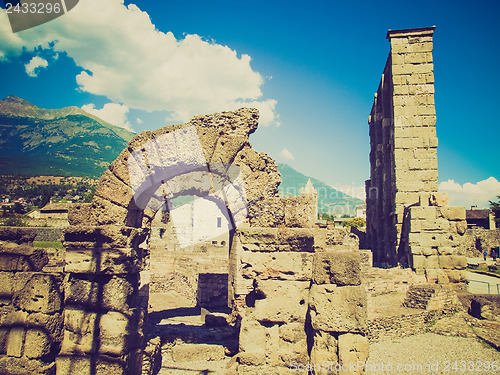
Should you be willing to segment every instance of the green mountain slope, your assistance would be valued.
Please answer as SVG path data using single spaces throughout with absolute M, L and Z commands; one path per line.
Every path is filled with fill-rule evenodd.
M 281 196 L 299 195 L 301 190 L 306 184 L 309 179 L 310 179 L 315 189 L 318 189 L 318 212 L 322 212 L 332 214 L 354 214 L 356 206 L 363 204 L 363 200 L 350 196 L 337 190 L 320 180 L 302 174 L 286 164 L 278 164 L 278 170 L 281 174 L 282 182 L 278 189 Z
M 126 130 L 112 125 L 88 113 L 77 107 L 67 107 L 59 109 L 43 109 L 15 96 L 10 96 L 0 101 L 0 174 L 31 175 L 54 175 L 99 177 L 107 167 L 126 146 L 134 134 Z

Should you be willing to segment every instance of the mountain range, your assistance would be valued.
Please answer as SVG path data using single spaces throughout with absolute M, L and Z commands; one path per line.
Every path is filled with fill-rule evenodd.
M 135 134 L 129 131 L 111 124 L 74 106 L 57 109 L 44 109 L 16 96 L 10 96 L 0 101 L 0 175 L 25 175 L 29 176 L 50 175 L 99 178 L 109 164 L 118 156 Z M 356 206 L 362 204 L 362 200 L 352 197 L 337 190 L 320 180 L 304 175 L 286 164 L 279 164 L 278 169 L 283 180 L 278 190 L 282 196 L 298 195 L 309 179 L 318 191 L 318 211 L 329 213 L 353 213 Z
M 25 175 L 45 175 L 84 176 L 95 177 L 101 175 L 111 161 L 115 159 L 133 137 L 134 133 L 108 123 L 94 116 L 75 106 L 58 109 L 46 109 L 40 108 L 27 101 L 15 96 L 10 96 L 0 101 L 0 174 Z
M 279 187 L 279 192 L 281 196 L 298 195 L 310 179 L 314 187 L 318 192 L 318 212 L 321 213 L 354 215 L 356 206 L 363 204 L 363 200 L 353 197 L 338 190 L 318 179 L 304 175 L 286 164 L 278 164 L 278 170 L 281 174 L 282 182 Z

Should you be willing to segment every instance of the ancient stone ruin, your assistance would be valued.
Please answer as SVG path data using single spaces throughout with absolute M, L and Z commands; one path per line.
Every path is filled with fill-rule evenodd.
M 399 264 L 413 268 L 419 274 L 425 274 L 429 282 L 452 283 L 462 284 L 465 280 L 464 269 L 467 264 L 465 255 L 459 253 L 461 238 L 467 228 L 464 207 L 448 207 L 448 196 L 438 192 L 436 117 L 434 101 L 433 46 L 432 40 L 434 28 L 428 28 L 397 31 L 389 31 L 387 37 L 391 44 L 391 49 L 369 118 L 371 147 L 370 159 L 371 167 L 371 177 L 366 183 L 367 209 L 367 236 L 373 252 L 374 263 L 383 266 L 395 266 Z
M 370 340 L 398 330 L 386 327 L 401 327 L 401 320 L 389 319 L 368 322 L 367 315 L 374 291 L 408 290 L 407 307 L 433 310 L 457 304 L 451 289 L 463 287 L 466 258 L 459 251 L 460 238 L 464 231 L 465 208 L 447 206 L 447 197 L 437 192 L 437 168 L 432 49 L 433 28 L 388 31 L 391 49 L 369 120 L 371 143 L 371 175 L 367 185 L 367 242 L 370 250 L 359 251 L 359 237 L 342 229 L 316 227 L 317 195 L 310 185 L 297 197 L 279 197 L 277 189 L 281 180 L 274 160 L 251 147 L 248 136 L 257 129 L 258 112 L 250 108 L 193 118 L 191 122 L 137 135 L 101 177 L 92 203 L 75 205 L 69 211 L 70 227 L 64 231 L 64 268 L 46 268 L 49 260 L 44 250 L 31 247 L 35 235 L 29 230 L 0 230 L 0 373 L 70 375 L 155 374 L 165 352 L 175 361 L 193 357 L 193 353 L 205 353 L 209 360 L 226 356 L 224 350 L 218 351 L 208 343 L 194 347 L 192 335 L 167 337 L 153 335 L 148 309 L 152 293 L 162 291 L 168 281 L 184 280 L 212 293 L 185 292 L 192 303 L 204 304 L 225 293 L 232 314 L 221 322 L 232 325 L 238 341 L 226 374 L 287 374 L 306 369 L 314 373 L 363 373 L 363 365 L 350 370 L 352 364 L 366 363 Z M 222 215 L 229 234 L 215 240 L 217 249 L 207 250 L 193 231 L 179 231 L 173 200 L 188 195 L 212 202 Z M 218 257 L 214 268 L 188 261 L 194 254 Z M 437 313 L 425 311 L 406 320 L 412 328 Z M 221 317 L 205 312 L 205 324 L 220 325 Z M 374 262 L 391 270 L 371 268 L 372 253 Z

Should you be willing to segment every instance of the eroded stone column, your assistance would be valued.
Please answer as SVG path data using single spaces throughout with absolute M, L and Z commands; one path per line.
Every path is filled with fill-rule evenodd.
M 56 360 L 56 375 L 108 373 L 113 375 L 138 374 L 141 368 L 144 310 L 141 308 L 139 298 L 139 274 L 141 257 L 136 253 L 135 245 L 143 239 L 141 229 L 114 226 L 85 226 L 81 225 L 68 228 L 65 233 L 64 244 L 66 248 L 64 316 L 63 338 L 60 352 Z

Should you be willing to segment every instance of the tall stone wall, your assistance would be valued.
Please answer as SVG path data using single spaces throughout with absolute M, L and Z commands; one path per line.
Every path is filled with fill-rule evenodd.
M 433 40 L 434 27 L 414 29 L 389 31 L 387 37 L 391 44 L 391 49 L 369 118 L 371 150 L 370 156 L 371 172 L 370 179 L 366 183 L 367 205 L 367 239 L 372 249 L 374 265 L 411 267 L 421 274 L 425 273 L 429 281 L 447 282 L 452 281 L 462 283 L 465 258 L 460 249 L 461 240 L 466 228 L 464 207 L 447 207 L 448 195 L 438 193 L 436 115 L 434 103 Z
M 433 43 L 432 38 L 435 27 L 388 32 L 387 37 L 391 44 L 391 49 L 369 119 L 371 150 L 370 156 L 371 176 L 367 184 L 367 232 L 374 254 L 374 263 L 385 263 L 393 266 L 398 263 L 397 250 L 401 235 L 405 208 L 419 202 L 419 192 L 437 192 L 438 185 L 437 160 L 436 114 L 434 104 Z

